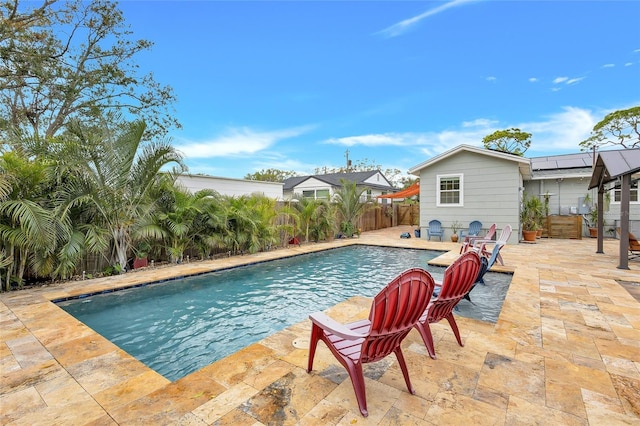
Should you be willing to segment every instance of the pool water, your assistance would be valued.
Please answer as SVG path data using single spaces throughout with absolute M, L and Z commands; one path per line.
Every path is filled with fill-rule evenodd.
M 308 317 L 309 313 L 325 309 L 356 295 L 372 297 L 390 280 L 405 269 L 418 266 L 428 269 L 436 280 L 441 280 L 444 268 L 427 266 L 427 261 L 442 253 L 434 251 L 368 246 L 351 246 L 225 270 L 59 303 L 59 306 L 133 356 L 170 380 L 176 380 Z M 490 273 L 485 276 L 486 287 L 479 285 L 471 292 L 472 304 L 465 300 L 460 303 L 457 314 L 493 322 L 497 320 L 511 275 Z

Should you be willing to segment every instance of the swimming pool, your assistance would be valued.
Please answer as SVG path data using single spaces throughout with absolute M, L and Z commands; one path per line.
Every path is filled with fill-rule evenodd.
M 417 266 L 426 267 L 437 280 L 441 279 L 444 268 L 427 266 L 427 261 L 442 253 L 434 251 L 368 246 L 351 246 L 204 274 L 126 290 L 58 303 L 61 307 L 130 354 L 170 380 L 178 379 L 261 339 L 307 318 L 309 313 L 330 307 L 355 295 L 374 296 L 389 281 L 404 269 Z M 480 305 L 480 290 L 504 291 L 496 312 L 495 300 L 491 300 L 493 315 L 497 318 L 511 277 L 506 274 L 490 274 L 484 278 L 490 284 L 472 292 L 473 305 L 465 301 L 460 304 L 459 315 L 478 317 L 478 313 L 487 310 Z M 496 277 L 503 285 L 495 285 Z

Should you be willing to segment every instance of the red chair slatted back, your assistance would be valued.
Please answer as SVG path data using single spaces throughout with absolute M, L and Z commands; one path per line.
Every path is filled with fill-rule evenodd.
M 481 266 L 481 261 L 479 255 L 474 251 L 468 251 L 459 256 L 445 271 L 441 290 L 437 297 L 430 303 L 427 318 L 430 323 L 436 322 L 450 314 L 455 306 L 468 292 L 476 280 Z
M 361 361 L 364 363 L 377 361 L 387 356 L 397 348 L 424 312 L 428 304 L 435 285 L 433 278 L 427 271 L 421 268 L 413 268 L 405 271 L 398 276 L 376 295 L 373 301 L 369 319 L 371 323 L 370 333 L 363 343 L 361 351 Z

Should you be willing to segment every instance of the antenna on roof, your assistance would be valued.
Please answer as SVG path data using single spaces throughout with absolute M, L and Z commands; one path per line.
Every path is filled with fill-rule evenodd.
M 349 150 L 347 149 L 345 153 L 346 161 L 346 172 L 349 173 L 350 171 L 351 164 L 351 160 L 349 160 Z

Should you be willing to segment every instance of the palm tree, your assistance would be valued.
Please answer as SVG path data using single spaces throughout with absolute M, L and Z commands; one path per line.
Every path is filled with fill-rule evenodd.
M 48 267 L 37 259 L 49 259 L 55 252 L 58 242 L 58 223 L 54 215 L 47 197 L 50 189 L 51 179 L 50 168 L 47 163 L 36 159 L 31 159 L 21 151 L 5 151 L 0 157 L 0 249 L 3 253 L 3 264 L 7 263 L 7 259 L 11 259 L 11 264 L 6 265 L 6 272 L 2 276 L 1 290 L 10 290 L 12 282 L 22 285 L 26 269 L 35 269 L 36 273 L 44 275 L 51 272 L 51 262 Z
M 276 221 L 278 213 L 275 207 L 275 201 L 263 196 L 253 195 L 252 196 L 224 197 L 225 201 L 226 231 L 222 237 L 221 242 L 234 253 L 247 251 L 253 253 L 271 246 L 277 242 L 277 232 Z
M 174 172 L 182 171 L 184 167 L 181 155 L 166 140 L 149 142 L 142 141 L 146 126 L 143 121 L 123 122 L 117 121 L 115 127 L 105 125 L 101 128 L 88 128 L 75 121 L 69 126 L 64 148 L 65 159 L 60 165 L 71 177 L 61 184 L 59 212 L 60 218 L 70 218 L 75 209 L 80 209 L 90 227 L 85 230 L 89 245 L 97 250 L 109 246 L 112 251 L 109 257 L 110 263 L 125 271 L 132 241 L 132 236 L 140 226 L 147 223 L 155 204 L 147 197 L 152 187 L 158 183 L 160 170 L 173 163 L 175 167 Z
M 374 204 L 361 202 L 362 194 L 366 192 L 367 188 L 365 187 L 358 189 L 357 184 L 354 182 L 342 179 L 340 188 L 334 193 L 334 201 L 341 216 L 340 230 L 350 237 L 356 232 L 357 222 L 364 213 L 371 208 L 375 208 Z
M 159 232 L 167 244 L 167 248 L 172 262 L 176 263 L 182 261 L 185 250 L 195 247 L 193 243 L 201 230 L 198 225 L 204 222 L 197 218 L 206 214 L 215 194 L 213 190 L 205 190 L 199 191 L 194 194 L 185 189 L 171 185 L 167 187 L 171 201 L 168 205 L 163 206 L 155 213 L 159 226 Z M 146 236 L 158 235 L 147 231 Z
M 325 201 L 318 199 L 304 197 L 296 193 L 295 197 L 298 201 L 294 206 L 297 211 L 301 227 L 305 237 L 305 242 L 309 242 L 309 238 L 312 225 L 316 222 L 326 203 Z
M 327 239 L 333 235 L 336 229 L 335 222 L 336 224 L 336 215 L 334 206 L 327 202 L 323 202 L 321 206 L 316 211 L 313 223 L 312 223 L 309 231 L 311 236 L 316 242 Z

